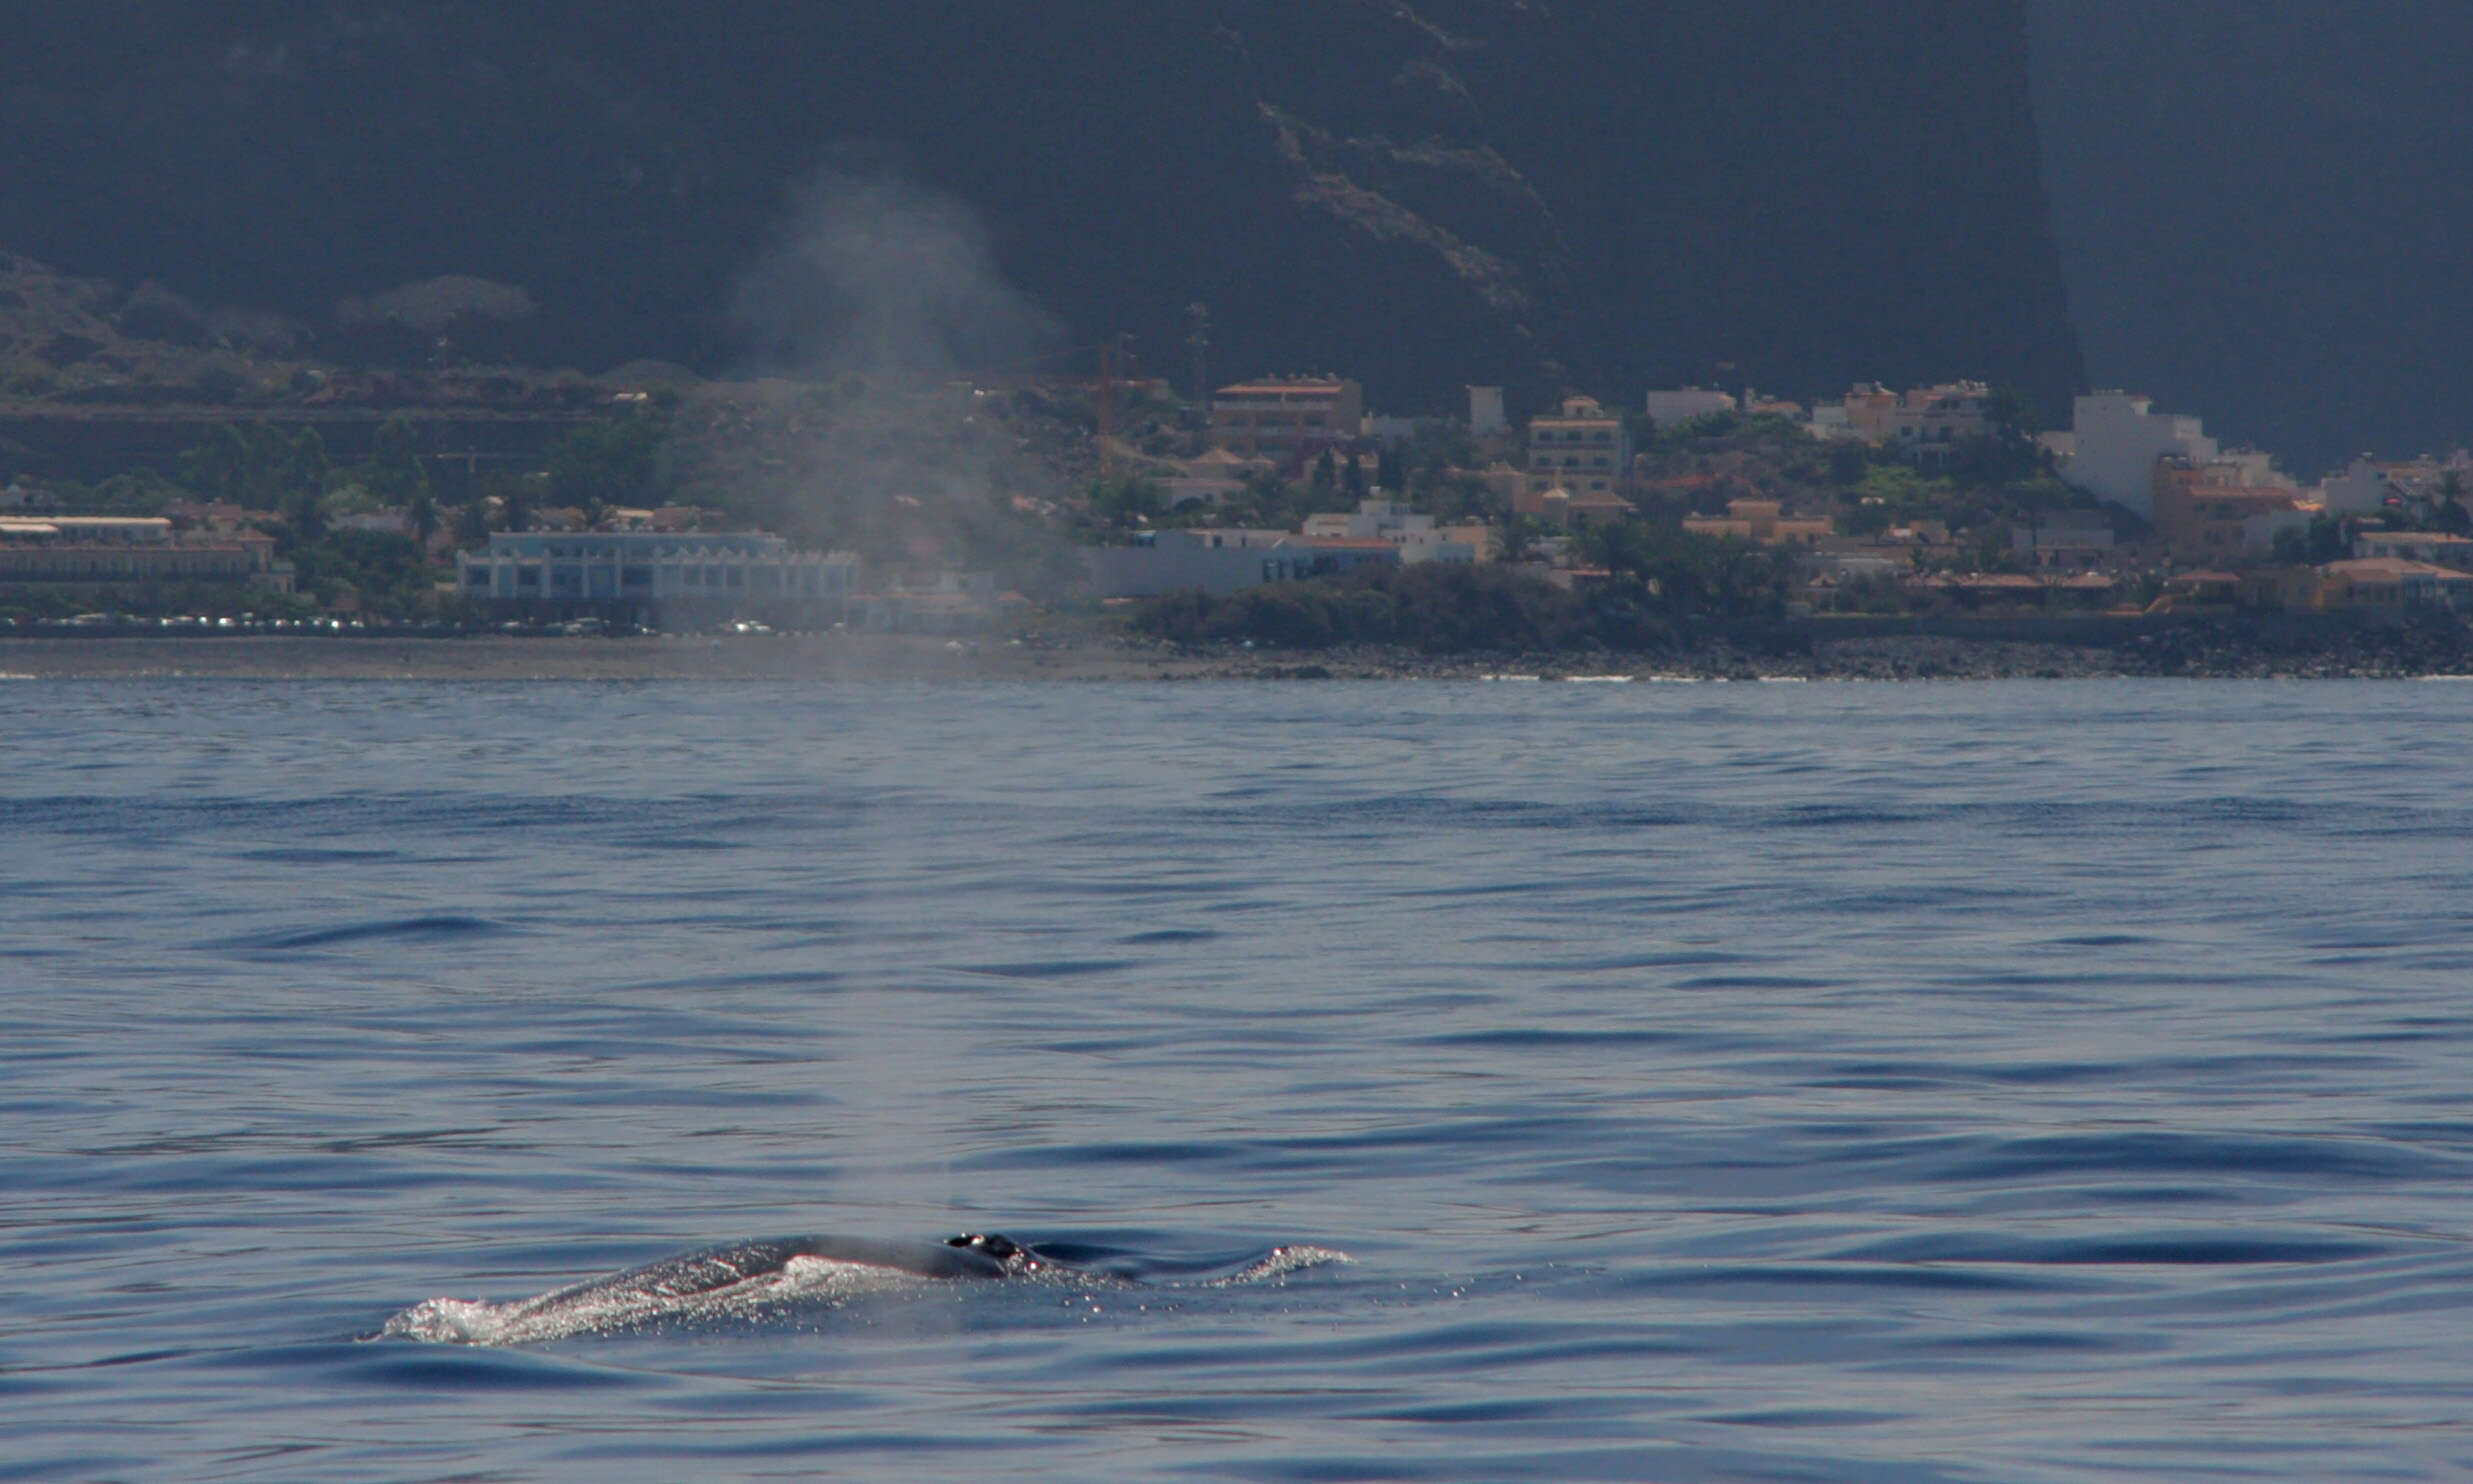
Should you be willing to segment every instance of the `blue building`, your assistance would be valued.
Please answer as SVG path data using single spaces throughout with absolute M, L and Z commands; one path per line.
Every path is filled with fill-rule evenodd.
M 783 538 L 763 533 L 540 532 L 493 534 L 486 550 L 459 556 L 459 590 L 504 612 L 529 617 L 603 616 L 639 623 L 692 623 L 739 616 L 811 622 L 840 620 L 856 591 L 861 563 L 854 554 L 794 551 Z

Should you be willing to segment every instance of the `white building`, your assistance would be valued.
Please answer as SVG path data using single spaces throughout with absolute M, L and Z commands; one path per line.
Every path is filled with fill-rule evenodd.
M 2353 556 L 2360 559 L 2389 558 L 2419 562 L 2460 571 L 2473 570 L 2473 538 L 2443 533 L 2400 531 L 2364 531 L 2356 534 L 2353 543 Z
M 485 551 L 459 554 L 459 588 L 466 596 L 533 612 L 625 606 L 645 615 L 665 606 L 719 612 L 772 612 L 837 619 L 856 590 L 861 563 L 854 554 L 794 551 L 783 538 L 763 533 L 543 532 L 493 534 Z
M 1650 391 L 1646 396 L 1645 411 L 1657 429 L 1663 430 L 1712 414 L 1738 411 L 1734 397 L 1723 391 L 1694 387 Z
M 2155 469 L 2158 459 L 2173 457 L 2201 467 L 2219 461 L 2219 443 L 2205 435 L 2200 418 L 2152 413 L 2152 399 L 2115 390 L 2080 396 L 2075 401 L 2071 457 L 2062 472 L 2069 482 L 2145 516 L 2152 516 Z
M 1314 536 L 1277 530 L 1222 528 L 1159 531 L 1131 546 L 1087 549 L 1083 556 L 1100 595 L 1107 598 L 1148 596 L 1191 590 L 1223 594 L 1266 583 L 1348 572 L 1367 565 L 1397 566 L 1407 560 L 1401 548 L 1385 540 Z
M 1398 548 L 1403 566 L 1432 561 L 1465 564 L 1478 560 L 1478 546 L 1464 529 L 1438 529 L 1434 516 L 1410 512 L 1393 501 L 1368 498 L 1355 513 L 1323 513 L 1307 517 L 1300 533 L 1310 540 L 1384 540 Z
M 1819 441 L 1859 441 L 1863 435 L 1854 427 L 1845 402 L 1816 403 L 1805 426 L 1808 434 Z
M 2011 550 L 2037 567 L 2091 566 L 2115 545 L 2115 535 L 2100 512 L 2071 510 L 2053 513 L 2035 522 L 2012 525 Z
M 1510 427 L 1505 410 L 1504 389 L 1500 386 L 1468 386 L 1471 434 L 1480 439 L 1507 433 Z

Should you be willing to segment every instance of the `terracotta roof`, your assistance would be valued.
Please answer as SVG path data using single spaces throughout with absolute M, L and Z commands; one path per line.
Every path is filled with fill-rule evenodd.
M 2473 575 L 2455 569 L 2391 556 L 2343 560 L 2329 564 L 2324 571 L 2347 576 L 2380 577 L 2430 576 L 2462 580 L 2473 579 Z

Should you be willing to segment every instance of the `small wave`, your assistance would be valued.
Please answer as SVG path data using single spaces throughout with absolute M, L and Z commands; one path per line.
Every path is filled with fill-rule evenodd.
M 1325 1266 L 1351 1264 L 1355 1261 L 1349 1254 L 1335 1249 L 1311 1245 L 1279 1246 L 1264 1257 L 1232 1274 L 1205 1283 L 1206 1287 L 1228 1287 L 1273 1281 L 1297 1273 Z
M 1024 980 L 1042 980 L 1094 976 L 1120 972 L 1141 966 L 1138 961 L 1127 959 L 1060 959 L 1004 963 L 959 965 L 959 972 L 988 977 Z
M 284 934 L 274 934 L 228 941 L 224 947 L 283 951 L 333 946 L 360 941 L 382 939 L 411 940 L 440 940 L 486 936 L 506 931 L 503 925 L 482 917 L 461 915 L 430 915 L 417 917 L 357 923 Z

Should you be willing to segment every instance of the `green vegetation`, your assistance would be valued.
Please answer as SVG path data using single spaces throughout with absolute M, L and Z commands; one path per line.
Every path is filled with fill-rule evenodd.
M 1594 565 L 1607 570 L 1618 588 L 1629 588 L 1633 600 L 1679 616 L 1766 617 L 1782 614 L 1785 588 L 1792 571 L 1785 552 L 1759 548 L 1737 539 L 1700 536 L 1671 526 L 1629 521 L 1599 525 L 1581 533 L 1576 544 L 1580 553 Z
M 436 606 L 434 585 L 438 569 L 418 541 L 392 532 L 345 530 L 328 534 L 313 544 L 294 547 L 289 556 L 296 566 L 295 588 L 321 608 L 331 608 L 349 596 L 361 612 L 391 618 L 427 617 Z
M 589 423 L 566 434 L 548 451 L 547 470 L 550 499 L 559 506 L 579 508 L 595 519 L 611 507 L 643 508 L 662 504 L 675 485 L 667 427 L 658 417 L 650 413 Z
M 1503 652 L 1588 647 L 1636 651 L 1664 647 L 1684 624 L 1702 620 L 1776 617 L 1783 613 L 1783 566 L 1740 542 L 1639 525 L 1608 526 L 1594 550 L 1611 559 L 1608 579 L 1569 591 L 1531 571 L 1507 565 L 1426 564 L 1244 589 L 1222 597 L 1190 591 L 1147 600 L 1136 609 L 1136 628 L 1179 643 L 1248 641 L 1292 649 L 1366 643 L 1400 644 L 1430 653 Z
M 1148 600 L 1136 610 L 1136 629 L 1180 643 L 1248 641 L 1280 647 L 1306 649 L 1361 643 L 1401 644 L 1436 653 L 1563 648 L 1587 642 L 1595 636 L 1596 618 L 1589 606 L 1538 576 L 1508 568 L 1428 565 L 1370 571 L 1343 578 L 1271 584 L 1221 596 L 1189 591 Z

